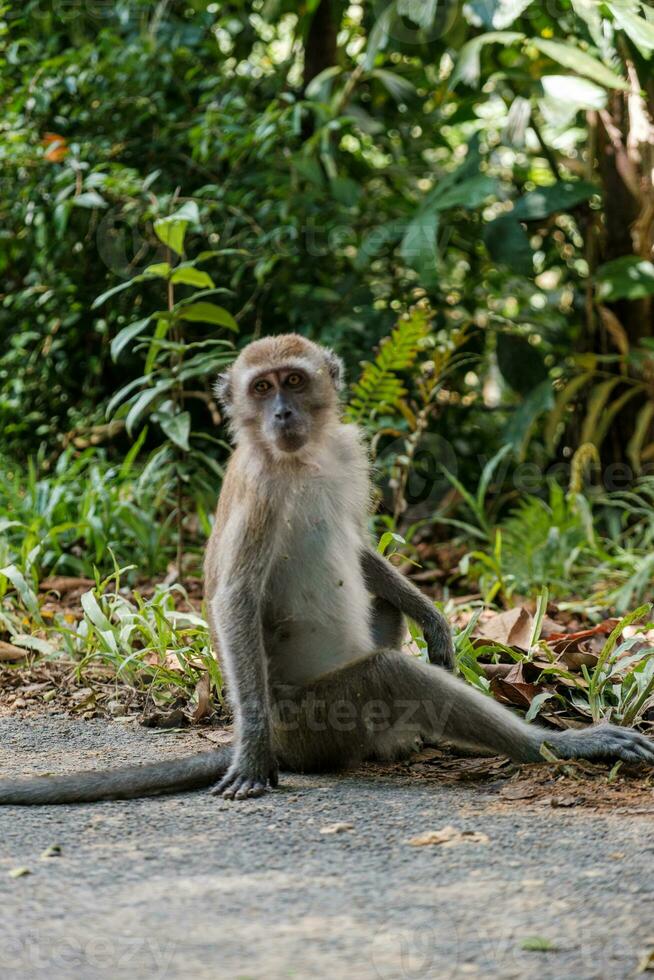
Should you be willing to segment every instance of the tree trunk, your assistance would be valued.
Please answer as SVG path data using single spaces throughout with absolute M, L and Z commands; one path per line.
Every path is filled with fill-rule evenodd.
M 604 224 L 598 247 L 598 264 L 626 256 L 636 256 L 651 262 L 654 254 L 654 187 L 652 178 L 654 163 L 654 94 L 651 90 L 646 101 L 641 95 L 641 86 L 633 64 L 626 60 L 631 88 L 630 92 L 612 92 L 607 108 L 599 113 L 597 152 L 597 170 L 603 188 Z M 654 336 L 654 305 L 652 296 L 641 299 L 622 299 L 610 304 L 596 321 L 597 325 L 591 343 L 596 353 L 632 351 L 640 346 L 643 339 Z M 627 448 L 645 401 L 653 396 L 651 359 L 650 366 L 629 364 L 629 376 L 647 383 L 650 390 L 628 401 L 615 418 L 602 449 L 603 463 L 628 463 Z M 654 424 L 643 440 L 643 450 L 654 446 Z M 615 325 L 612 336 L 606 333 L 606 321 Z M 616 399 L 627 387 L 620 386 L 611 396 Z M 652 463 L 645 451 L 643 463 Z M 616 328 L 620 337 L 616 344 Z
M 337 35 L 339 23 L 339 0 L 320 0 L 310 22 L 305 42 L 303 83 L 304 88 L 321 72 L 337 63 Z

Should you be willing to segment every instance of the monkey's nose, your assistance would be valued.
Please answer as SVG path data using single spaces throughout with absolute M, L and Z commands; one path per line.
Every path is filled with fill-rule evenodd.
M 276 411 L 275 414 L 275 419 L 281 421 L 286 421 L 292 417 L 293 413 L 292 409 L 288 408 L 284 408 Z

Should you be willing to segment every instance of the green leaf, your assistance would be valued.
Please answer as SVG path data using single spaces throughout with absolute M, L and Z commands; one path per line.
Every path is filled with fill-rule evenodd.
M 500 44 L 506 47 L 520 40 L 524 40 L 525 36 L 522 32 L 494 31 L 480 35 L 462 46 L 453 72 L 449 82 L 450 89 L 454 89 L 461 81 L 470 86 L 476 86 L 480 79 L 480 58 L 483 47 L 489 44 Z
M 89 190 L 78 195 L 72 198 L 72 202 L 74 206 L 88 209 L 101 208 L 107 208 L 108 206 L 107 202 L 94 190 Z
M 181 256 L 184 250 L 184 241 L 187 228 L 190 223 L 199 224 L 199 213 L 197 205 L 194 201 L 188 201 L 173 214 L 164 218 L 157 219 L 154 223 L 154 231 L 161 242 L 177 254 Z
M 190 285 L 199 288 L 212 288 L 215 284 L 209 275 L 205 272 L 189 266 L 183 266 L 175 269 L 170 277 L 171 283 Z
M 537 716 L 543 704 L 548 700 L 556 696 L 554 691 L 542 691 L 533 698 L 528 711 L 525 716 L 525 720 L 528 722 L 532 722 Z
M 140 277 L 134 277 L 134 278 L 119 284 L 102 293 L 94 299 L 91 305 L 91 309 L 95 309 L 101 305 L 110 297 L 128 288 L 140 279 Z
M 510 216 L 525 221 L 542 220 L 554 213 L 570 210 L 599 192 L 599 188 L 593 184 L 585 181 L 558 181 L 551 185 L 529 192 L 516 201 Z
M 149 375 L 152 371 L 156 361 L 157 355 L 161 349 L 158 342 L 166 338 L 171 325 L 169 318 L 160 318 L 157 322 L 154 334 L 148 348 L 147 354 L 144 366 L 144 371 L 145 375 Z
M 239 327 L 233 316 L 225 309 L 215 304 L 208 302 L 199 302 L 183 306 L 178 314 L 179 319 L 197 322 L 204 322 L 226 327 L 234 332 L 238 332 Z
M 407 264 L 419 273 L 424 284 L 432 283 L 435 277 L 438 258 L 437 236 L 439 220 L 435 210 L 428 210 L 419 213 L 408 225 L 400 246 L 400 253 Z
M 435 193 L 429 196 L 430 206 L 440 212 L 455 207 L 463 207 L 469 210 L 475 209 L 481 205 L 485 199 L 497 191 L 497 183 L 495 179 L 482 174 L 477 174 L 467 179 L 460 181 L 444 189 L 439 193 L 442 187 L 442 183 L 435 188 Z
M 439 0 L 397 0 L 397 12 L 399 16 L 408 18 L 420 27 L 424 29 L 430 29 L 438 12 Z
M 607 103 L 607 94 L 604 88 L 599 86 L 587 79 L 568 75 L 556 75 L 552 74 L 541 77 L 541 82 L 546 98 L 550 100 L 557 105 L 564 104 L 572 104 L 577 109 L 602 109 Z
M 330 83 L 336 77 L 341 74 L 343 70 L 340 66 L 333 65 L 325 68 L 310 81 L 305 90 L 305 95 L 307 99 L 320 101 L 327 98 L 331 87 Z
M 572 8 L 579 18 L 583 20 L 588 28 L 590 35 L 598 49 L 604 53 L 608 50 L 608 44 L 603 29 L 603 20 L 597 0 L 571 0 L 571 4 Z
M 390 243 L 400 238 L 403 233 L 407 231 L 407 226 L 399 219 L 394 219 L 384 224 L 378 225 L 365 235 L 359 247 L 354 264 L 356 269 L 360 270 L 364 268 Z
M 16 634 L 11 637 L 11 642 L 17 646 L 32 650 L 47 656 L 53 656 L 56 652 L 56 648 L 45 640 L 30 634 Z
M 153 278 L 167 278 L 170 272 L 170 264 L 165 263 L 154 263 L 147 267 L 142 274 L 138 275 L 127 281 L 119 284 L 113 287 L 96 297 L 91 306 L 92 310 L 101 305 L 110 297 L 124 290 L 137 283 Z
M 162 262 L 149 265 L 140 276 L 136 277 L 135 281 L 140 281 L 149 278 L 168 278 L 171 268 L 170 264 L 167 262 Z
M 636 256 L 624 256 L 603 265 L 596 270 L 596 277 L 598 284 L 599 298 L 604 301 L 613 301 L 621 299 L 637 299 L 646 297 L 654 294 L 654 264 Z
M 9 580 L 16 590 L 20 597 L 26 609 L 33 614 L 38 614 L 39 610 L 38 597 L 28 585 L 21 571 L 14 565 L 12 564 L 0 569 L 0 576 L 4 576 Z
M 616 25 L 624 31 L 630 38 L 639 50 L 643 57 L 648 58 L 654 49 L 654 25 L 626 7 L 622 4 L 608 2 L 607 6 L 613 16 Z
M 502 332 L 497 335 L 497 363 L 502 376 L 512 389 L 524 396 L 548 377 L 548 371 L 541 353 L 523 336 L 511 333 Z
M 484 243 L 494 261 L 508 265 L 516 273 L 527 276 L 533 275 L 533 255 L 528 236 L 521 224 L 510 215 L 504 215 L 488 223 L 485 228 L 483 234 Z
M 347 177 L 335 177 L 330 182 L 330 189 L 335 199 L 344 206 L 349 208 L 356 207 L 361 197 L 362 192 L 362 188 L 354 179 Z
M 99 630 L 103 632 L 111 631 L 111 625 L 109 621 L 99 605 L 95 595 L 93 591 L 88 591 L 81 596 L 80 602 L 83 610 L 86 616 L 93 625 Z
M 373 25 L 369 33 L 364 64 L 364 68 L 368 71 L 373 67 L 377 54 L 386 48 L 391 32 L 392 23 L 395 16 L 395 4 L 391 3 L 384 8 Z
M 185 451 L 189 451 L 189 439 L 191 423 L 191 417 L 189 412 L 184 412 L 161 420 L 160 424 L 163 431 L 170 440 L 177 446 Z
M 159 382 L 152 388 L 148 388 L 141 392 L 128 412 L 126 419 L 126 426 L 127 432 L 131 435 L 134 427 L 141 417 L 157 398 L 165 391 L 171 388 L 174 382 L 173 379 L 166 379 Z
M 553 406 L 554 400 L 551 381 L 547 378 L 530 393 L 515 411 L 504 432 L 504 439 L 520 452 L 526 443 L 531 427 L 540 415 L 550 410 Z
M 534 0 L 471 0 L 465 5 L 475 19 L 474 23 L 479 23 L 485 28 L 493 28 L 497 30 L 501 30 L 507 27 L 515 21 Z
M 377 78 L 384 86 L 396 102 L 400 103 L 404 103 L 411 99 L 415 96 L 416 92 L 414 85 L 404 78 L 393 72 L 383 69 L 376 69 L 371 72 L 371 76 Z
M 597 59 L 575 45 L 538 38 L 532 38 L 528 41 L 546 56 L 567 68 L 596 82 L 605 87 L 616 89 L 628 90 L 629 86 L 627 82 Z
M 111 398 L 107 404 L 105 412 L 106 417 L 109 418 L 117 407 L 134 391 L 134 389 L 147 382 L 148 379 L 144 377 L 139 377 L 132 380 L 118 390 Z
M 150 316 L 146 318 L 136 321 L 121 329 L 111 342 L 110 349 L 112 359 L 115 363 L 120 355 L 129 342 L 141 334 L 150 321 Z

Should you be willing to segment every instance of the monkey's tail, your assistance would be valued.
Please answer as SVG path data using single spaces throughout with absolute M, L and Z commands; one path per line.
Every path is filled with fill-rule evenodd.
M 204 788 L 210 785 L 228 770 L 231 760 L 232 751 L 229 746 L 214 751 L 147 765 L 96 771 L 87 771 L 57 776 L 44 776 L 21 780 L 0 780 L 0 805 L 34 805 L 76 803 L 126 799 Z

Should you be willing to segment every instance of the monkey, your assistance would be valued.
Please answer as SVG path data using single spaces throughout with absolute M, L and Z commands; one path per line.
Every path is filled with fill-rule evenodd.
M 527 721 L 453 675 L 454 651 L 451 631 L 441 611 L 369 543 L 367 527 L 371 501 L 369 456 L 357 425 L 343 423 L 339 394 L 343 384 L 343 364 L 334 352 L 294 333 L 261 338 L 247 345 L 217 383 L 217 393 L 228 419 L 235 446 L 226 471 L 205 558 L 205 601 L 212 648 L 222 667 L 235 719 L 235 745 L 193 756 L 155 764 L 60 776 L 0 781 L 0 803 L 20 805 L 123 799 L 208 787 L 219 797 L 240 800 L 256 797 L 278 785 L 278 772 L 341 770 L 365 762 L 405 759 L 420 746 L 444 741 L 463 747 L 504 754 L 519 763 L 546 761 L 546 746 L 556 757 L 654 763 L 654 742 L 633 731 L 604 723 L 584 729 L 552 731 Z M 408 616 L 424 631 L 429 662 L 401 651 Z

